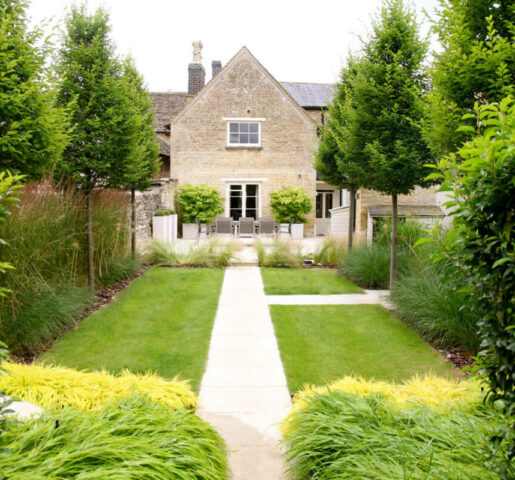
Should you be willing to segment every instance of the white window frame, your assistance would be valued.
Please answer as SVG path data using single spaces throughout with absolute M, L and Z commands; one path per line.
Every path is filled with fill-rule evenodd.
M 243 181 L 236 179 L 224 179 L 226 183 L 225 208 L 225 216 L 228 217 L 230 216 L 230 185 L 242 185 L 242 217 L 246 216 L 246 197 L 246 185 L 257 185 L 258 216 L 255 220 L 262 216 L 262 179 L 258 180 L 247 179 Z
M 226 131 L 227 131 L 226 140 L 226 148 L 261 148 L 262 140 L 261 131 L 262 133 L 261 124 L 266 119 L 262 118 L 230 118 L 224 117 L 223 120 L 227 122 Z M 257 123 L 258 127 L 258 143 L 230 143 L 230 125 L 233 123 Z

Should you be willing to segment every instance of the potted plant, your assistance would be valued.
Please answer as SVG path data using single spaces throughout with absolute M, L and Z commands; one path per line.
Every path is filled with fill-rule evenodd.
M 293 222 L 291 235 L 293 239 L 302 239 L 304 235 L 304 224 L 308 220 L 304 217 L 313 209 L 311 197 L 301 187 L 295 188 L 291 186 L 283 187 L 277 191 L 271 193 L 270 203 L 276 222 L 283 224 L 281 230 L 284 231 L 289 223 Z
M 180 214 L 182 222 L 182 237 L 191 239 L 197 237 L 197 218 L 203 226 L 212 222 L 216 216 L 220 214 L 224 211 L 223 204 L 223 200 L 217 188 L 205 184 L 199 185 L 184 184 L 179 190 L 176 197 L 180 210 Z
M 152 219 L 152 237 L 167 242 L 174 242 L 177 238 L 177 215 L 174 210 L 168 209 L 170 210 L 159 210 L 154 213 Z

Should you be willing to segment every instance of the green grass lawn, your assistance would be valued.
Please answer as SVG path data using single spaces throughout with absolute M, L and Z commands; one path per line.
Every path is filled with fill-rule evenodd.
M 171 378 L 178 374 L 192 382 L 193 388 L 197 391 L 206 363 L 208 347 L 224 274 L 224 269 L 185 269 L 153 268 L 118 294 L 113 302 L 81 322 L 77 330 L 69 332 L 39 359 L 45 362 L 80 369 L 97 370 L 103 368 L 113 372 L 128 369 L 133 372 L 154 371 L 166 378 Z
M 455 376 L 459 374 L 438 353 L 411 329 L 382 307 L 374 305 L 322 306 L 277 306 L 270 307 L 283 363 L 288 381 L 290 392 L 295 393 L 306 383 L 322 385 L 350 374 L 371 378 L 398 382 L 418 374 L 433 373 L 446 376 Z
M 335 294 L 363 293 L 363 291 L 343 276 L 338 276 L 335 269 L 320 268 L 308 269 L 280 268 L 261 268 L 261 272 L 265 288 L 265 295 L 312 294 L 324 295 Z

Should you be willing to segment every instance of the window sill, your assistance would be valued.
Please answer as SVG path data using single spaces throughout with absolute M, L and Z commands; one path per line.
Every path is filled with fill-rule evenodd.
M 241 150 L 242 149 L 259 150 L 263 149 L 261 145 L 226 145 L 225 148 L 229 150 L 237 149 Z

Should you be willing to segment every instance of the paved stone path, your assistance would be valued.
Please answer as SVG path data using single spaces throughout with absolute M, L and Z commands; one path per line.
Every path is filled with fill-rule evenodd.
M 234 480 L 275 480 L 281 478 L 284 466 L 277 443 L 279 439 L 279 424 L 291 407 L 290 397 L 265 294 L 259 268 L 254 266 L 227 267 L 210 344 L 206 371 L 202 379 L 200 393 L 199 415 L 214 426 L 224 438 L 230 450 L 229 461 Z

